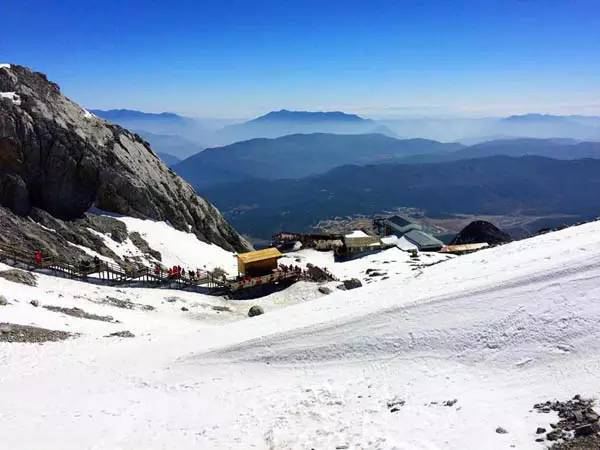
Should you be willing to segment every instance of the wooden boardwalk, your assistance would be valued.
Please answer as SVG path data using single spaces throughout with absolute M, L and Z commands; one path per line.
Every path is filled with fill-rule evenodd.
M 88 260 L 74 263 L 63 258 L 46 256 L 36 260 L 35 255 L 18 247 L 0 242 L 0 262 L 18 268 L 91 283 L 115 286 L 158 288 L 176 289 L 200 292 L 214 295 L 232 293 L 282 283 L 291 283 L 303 279 L 308 279 L 308 274 L 295 271 L 277 271 L 263 276 L 228 279 L 221 275 L 217 276 L 210 272 L 206 272 L 202 277 L 189 276 L 169 276 L 168 272 L 145 267 L 128 270 L 110 262 Z
M 227 290 L 230 281 L 215 276 L 209 271 L 201 278 L 185 276 L 170 277 L 167 272 L 162 270 L 157 272 L 150 268 L 142 268 L 127 270 L 117 265 L 103 261 L 89 261 L 74 263 L 60 258 L 45 256 L 40 260 L 36 260 L 35 255 L 8 244 L 0 243 L 0 262 L 16 267 L 31 271 L 35 271 L 77 280 L 115 286 L 159 287 L 185 290 L 212 291 L 218 291 Z

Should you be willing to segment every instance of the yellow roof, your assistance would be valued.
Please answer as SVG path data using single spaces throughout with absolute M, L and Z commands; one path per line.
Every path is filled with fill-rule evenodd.
M 258 261 L 269 259 L 278 258 L 283 256 L 278 249 L 274 248 L 269 248 L 265 249 L 241 254 L 237 255 L 238 259 L 245 264 Z

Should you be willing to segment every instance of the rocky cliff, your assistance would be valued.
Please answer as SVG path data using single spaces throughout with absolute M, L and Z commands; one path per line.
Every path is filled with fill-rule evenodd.
M 40 209 L 63 222 L 81 220 L 93 208 L 119 214 L 169 222 L 174 228 L 195 233 L 199 239 L 216 244 L 228 250 L 242 251 L 250 248 L 249 244 L 227 223 L 215 207 L 197 195 L 191 186 L 166 167 L 142 138 L 120 127 L 101 120 L 62 95 L 58 85 L 48 80 L 45 75 L 17 65 L 0 65 L 0 93 L 11 93 L 0 97 L 0 204 L 18 216 L 25 217 Z

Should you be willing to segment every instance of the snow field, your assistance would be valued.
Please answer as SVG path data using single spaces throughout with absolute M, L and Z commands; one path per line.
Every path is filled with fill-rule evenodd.
M 543 449 L 535 440 L 535 430 L 556 420 L 555 415 L 531 412 L 534 403 L 555 398 L 565 399 L 577 394 L 598 397 L 600 358 L 600 221 L 458 257 L 427 267 L 413 267 L 408 254 L 396 248 L 359 260 L 333 264 L 331 254 L 304 250 L 288 256 L 287 263 L 324 265 L 341 278 L 358 276 L 366 281 L 366 268 L 385 269 L 390 279 L 375 281 L 359 289 L 320 296 L 314 284 L 300 283 L 289 289 L 257 301 L 236 302 L 189 293 L 144 289 L 115 289 L 41 276 L 37 288 L 28 288 L 0 279 L 0 291 L 12 304 L 0 308 L 1 321 L 33 324 L 81 332 L 80 338 L 41 345 L 0 343 L 0 362 L 10 369 L 0 374 L 1 417 L 0 439 L 7 448 L 76 449 L 144 448 L 263 449 L 347 448 L 358 449 Z M 89 312 L 109 313 L 122 322 L 120 326 L 64 316 L 27 304 L 35 296 L 43 304 L 75 305 Z M 94 302 L 109 295 L 157 307 L 155 311 L 123 310 Z M 195 303 L 232 307 L 230 314 L 199 306 L 185 314 L 178 308 Z M 102 338 L 106 330 L 129 329 L 137 335 L 131 339 Z M 264 305 L 266 315 L 241 320 L 250 303 Z M 447 257 L 421 255 L 419 263 L 437 262 Z M 146 229 L 149 241 L 158 238 L 153 224 Z M 397 412 L 391 412 L 387 402 L 404 401 Z M 508 429 L 508 434 L 496 434 L 498 425 Z M 181 297 L 175 303 L 166 302 L 165 296 Z M 451 407 L 442 402 L 456 399 Z
M 127 217 L 115 217 L 126 225 L 130 233 L 137 231 L 148 243 L 150 247 L 160 252 L 162 256 L 162 264 L 168 267 L 179 265 L 185 268 L 212 270 L 218 266 L 231 275 L 237 275 L 237 261 L 234 254 L 223 249 L 216 245 L 203 242 L 197 239 L 194 234 L 176 230 L 166 223 Z

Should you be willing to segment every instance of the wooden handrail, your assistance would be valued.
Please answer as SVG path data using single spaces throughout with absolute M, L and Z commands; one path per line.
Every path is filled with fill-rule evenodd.
M 58 273 L 63 273 L 70 277 L 87 281 L 91 274 L 100 274 L 100 280 L 113 284 L 126 284 L 137 281 L 141 278 L 146 278 L 146 282 L 151 282 L 155 285 L 171 284 L 181 289 L 206 285 L 209 288 L 224 288 L 230 291 L 234 291 L 262 284 L 294 278 L 300 279 L 302 275 L 295 272 L 279 272 L 254 278 L 249 282 L 237 279 L 224 279 L 220 277 L 215 277 L 210 271 L 200 278 L 180 277 L 174 278 L 168 276 L 167 272 L 162 270 L 157 273 L 151 268 L 145 267 L 127 270 L 116 264 L 101 260 L 96 262 L 79 263 L 75 264 L 59 257 L 43 256 L 41 262 L 36 260 L 35 255 L 14 245 L 0 242 L 0 261 L 13 261 L 14 265 L 18 264 L 25 265 L 29 270 L 46 269 Z

